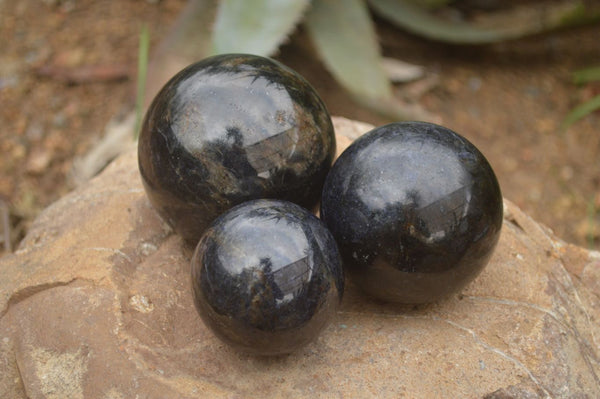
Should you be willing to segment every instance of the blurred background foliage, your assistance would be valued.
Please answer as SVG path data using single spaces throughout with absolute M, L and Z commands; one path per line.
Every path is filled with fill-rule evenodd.
M 132 0 L 125 2 L 85 0 L 29 0 L 0 2 L 0 38 L 3 42 L 0 81 L 3 162 L 0 169 L 0 255 L 25 234 L 28 224 L 40 210 L 71 188 L 87 181 L 119 154 L 136 145 L 131 139 L 149 101 L 168 79 L 185 66 L 214 53 L 238 51 L 273 56 L 301 72 L 316 86 L 333 114 L 376 124 L 399 119 L 417 119 L 441 122 L 478 141 L 501 175 L 506 196 L 570 241 L 600 249 L 600 205 L 597 120 L 600 107 L 600 66 L 600 54 L 597 40 L 600 16 L 600 0 Z M 128 80 L 135 75 L 134 61 L 139 57 L 137 118 L 130 113 L 134 94 Z M 577 122 L 566 134 L 558 134 L 562 130 Z M 595 26 L 567 29 L 586 24 Z
M 592 98 L 574 108 L 565 118 L 562 125 L 563 131 L 582 118 L 591 113 L 600 109 L 600 93 Z M 600 82 L 600 66 L 596 67 L 593 67 L 578 71 L 573 74 L 573 82 L 578 85 L 583 85 L 595 82 Z
M 238 52 L 272 56 L 296 29 L 305 29 L 315 50 L 315 54 L 339 83 L 357 103 L 393 120 L 412 119 L 436 119 L 418 105 L 410 106 L 395 98 L 391 88 L 394 71 L 408 81 L 419 76 L 419 70 L 413 66 L 382 59 L 375 29 L 374 16 L 383 19 L 408 32 L 431 40 L 460 45 L 483 45 L 600 21 L 600 1 L 580 1 L 508 2 L 489 0 L 209 0 L 189 0 L 186 7 L 151 59 L 148 73 L 146 102 L 153 96 L 167 79 L 186 65 L 213 54 Z M 600 106 L 600 95 L 575 109 L 565 118 L 564 127 L 568 126 Z M 597 79 L 598 69 L 576 73 L 576 83 Z

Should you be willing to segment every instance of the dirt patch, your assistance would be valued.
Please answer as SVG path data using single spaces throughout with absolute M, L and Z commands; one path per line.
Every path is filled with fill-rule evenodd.
M 436 76 L 437 82 L 418 102 L 440 118 L 443 124 L 464 135 L 476 144 L 488 158 L 497 173 L 505 196 L 515 202 L 536 219 L 548 225 L 566 240 L 585 246 L 600 248 L 600 131 L 600 115 L 594 113 L 564 133 L 558 129 L 567 111 L 600 91 L 597 85 L 578 87 L 571 83 L 570 74 L 575 70 L 600 64 L 600 26 L 559 32 L 522 40 L 481 47 L 461 47 L 436 44 L 401 32 L 379 20 L 378 27 L 385 55 L 426 66 L 428 76 Z M 185 4 L 183 0 L 156 1 L 26 0 L 15 2 L 0 0 L 0 127 L 0 196 L 10 205 L 13 240 L 18 240 L 31 220 L 39 211 L 71 189 L 68 178 L 74 157 L 85 153 L 97 143 L 108 120 L 131 110 L 133 106 L 138 37 L 142 24 L 147 23 L 152 33 L 152 45 L 156 44 Z M 389 122 L 382 117 L 358 107 L 314 58 L 306 37 L 300 31 L 283 47 L 280 58 L 305 76 L 319 91 L 333 114 L 377 124 Z M 398 86 L 397 90 L 406 92 L 406 86 Z

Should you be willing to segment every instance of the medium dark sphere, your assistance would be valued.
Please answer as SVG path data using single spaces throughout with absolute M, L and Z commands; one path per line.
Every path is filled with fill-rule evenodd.
M 321 206 L 321 217 L 334 236 L 351 279 L 372 296 L 388 301 L 415 304 L 437 301 L 461 289 L 478 275 L 488 261 L 499 238 L 503 215 L 502 195 L 495 174 L 484 156 L 466 139 L 444 127 L 424 122 L 405 122 L 386 125 L 372 130 L 354 142 L 335 162 L 325 182 Z
M 334 239 L 321 221 L 306 210 L 290 202 L 275 200 L 255 200 L 236 206 L 218 218 L 202 237 L 192 258 L 192 285 L 195 305 L 204 322 L 220 339 L 242 351 L 262 355 L 275 355 L 289 353 L 313 340 L 335 315 L 343 295 L 344 279 L 340 256 Z
M 148 110 L 141 131 L 138 147 L 139 168 L 148 197 L 164 219 L 181 235 L 195 245 L 203 232 L 216 217 L 233 206 L 251 199 L 272 198 L 289 200 L 308 208 L 314 207 L 319 199 L 323 183 L 335 153 L 335 138 L 332 123 L 324 104 L 309 83 L 294 71 L 271 59 L 250 55 L 230 54 L 211 57 L 185 68 L 171 79 L 157 95 Z

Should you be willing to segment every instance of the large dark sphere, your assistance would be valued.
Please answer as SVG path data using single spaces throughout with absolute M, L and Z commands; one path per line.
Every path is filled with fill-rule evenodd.
M 387 301 L 416 304 L 437 301 L 461 289 L 479 274 L 488 261 L 499 238 L 503 215 L 502 195 L 494 172 L 487 161 L 477 148 L 463 137 L 444 127 L 424 122 L 404 122 L 386 125 L 372 130 L 354 142 L 335 162 L 325 182 L 321 207 L 321 217 L 335 237 L 350 278 L 371 295 Z
M 215 218 L 229 208 L 250 199 L 273 198 L 289 200 L 308 208 L 314 207 L 319 199 L 323 183 L 335 153 L 335 138 L 332 123 L 324 104 L 309 83 L 294 71 L 271 59 L 251 55 L 230 54 L 211 57 L 185 68 L 171 79 L 157 95 L 148 110 L 141 130 L 138 147 L 139 168 L 148 197 L 164 219 L 182 236 L 196 244 L 202 233 Z
M 343 295 L 344 279 L 340 256 L 334 239 L 321 221 L 306 210 L 290 202 L 275 200 L 255 200 L 236 206 L 218 218 L 202 237 L 192 258 L 192 285 L 195 305 L 204 322 L 220 339 L 242 351 L 263 355 L 273 355 L 289 353 L 313 340 L 335 315 Z

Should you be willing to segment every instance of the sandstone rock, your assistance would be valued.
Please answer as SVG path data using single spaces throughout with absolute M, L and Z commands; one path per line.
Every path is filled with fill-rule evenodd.
M 240 354 L 223 345 L 203 325 L 192 304 L 188 261 L 192 252 L 156 215 L 145 196 L 139 179 L 135 151 L 118 158 L 98 177 L 52 205 L 37 220 L 16 252 L 0 260 L 0 398 L 144 398 L 331 397 L 354 398 L 374 397 L 439 398 L 600 398 L 600 254 L 564 243 L 507 201 L 501 241 L 487 269 L 459 295 L 437 304 L 420 307 L 394 306 L 369 299 L 349 284 L 339 316 L 314 343 L 289 356 L 267 359 Z M 353 130 L 369 129 L 339 118 L 334 121 L 343 146 L 350 141 L 342 136 Z

